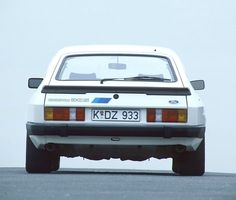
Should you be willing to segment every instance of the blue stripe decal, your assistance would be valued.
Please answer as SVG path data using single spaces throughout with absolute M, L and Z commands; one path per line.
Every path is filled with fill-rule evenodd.
M 91 102 L 94 103 L 110 103 L 108 102 L 112 99 L 110 98 L 96 98 Z

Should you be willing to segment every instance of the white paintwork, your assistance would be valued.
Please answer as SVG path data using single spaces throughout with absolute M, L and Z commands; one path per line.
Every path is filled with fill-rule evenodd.
M 30 101 L 28 112 L 28 121 L 38 123 L 53 124 L 62 123 L 62 122 L 50 121 L 44 121 L 44 106 L 53 106 L 86 107 L 86 118 L 85 122 L 77 122 L 75 121 L 63 122 L 64 124 L 78 124 L 86 126 L 111 126 L 115 124 L 117 126 L 153 126 L 151 127 L 158 126 L 205 126 L 205 117 L 203 103 L 191 85 L 185 73 L 184 68 L 178 56 L 171 50 L 164 48 L 136 46 L 118 46 L 111 45 L 109 46 L 77 46 L 65 48 L 59 51 L 52 60 L 45 77 L 41 85 L 36 91 Z M 64 57 L 70 55 L 97 54 L 104 54 L 115 53 L 122 54 L 149 55 L 165 56 L 169 58 L 172 64 L 177 77 L 178 81 L 173 83 L 132 81 L 107 81 L 102 84 L 98 81 L 57 81 L 55 78 L 57 71 Z M 80 94 L 48 94 L 46 95 L 40 92 L 45 85 L 64 85 L 62 86 L 68 85 L 73 86 L 77 85 L 84 86 L 107 86 L 114 87 L 112 86 L 151 87 L 186 87 L 190 89 L 192 95 L 186 97 L 184 96 L 160 96 L 140 94 L 119 94 L 119 100 L 112 99 L 108 104 L 91 104 L 92 100 L 96 97 L 107 97 L 112 98 L 113 94 L 104 93 L 94 94 L 96 93 Z M 139 108 L 141 111 L 141 120 L 139 123 L 135 122 L 112 122 L 108 123 L 91 121 L 90 113 L 92 107 L 113 108 Z M 162 123 L 158 122 L 154 123 L 146 123 L 146 108 L 188 108 L 188 119 L 187 123 Z M 197 144 L 201 144 L 194 139 L 190 141 L 188 138 L 179 138 L 174 140 L 160 139 L 153 140 L 159 145 L 163 144 L 169 141 L 169 144 L 182 144 L 196 148 L 192 143 Z M 36 145 L 44 144 L 47 140 L 54 143 L 58 142 L 62 143 L 71 142 L 71 138 L 63 138 L 43 136 L 31 137 Z M 95 144 L 102 140 L 99 136 L 98 138 L 92 138 Z M 79 102 L 71 102 L 72 98 L 78 98 L 83 100 Z M 180 102 L 174 105 L 169 103 L 170 100 L 177 100 Z M 146 139 L 143 143 L 148 144 L 152 144 L 152 140 Z M 134 143 L 136 142 L 142 145 L 142 140 L 135 138 Z M 81 138 L 77 138 L 76 142 L 79 144 Z M 131 140 L 127 140 L 127 142 L 131 144 Z

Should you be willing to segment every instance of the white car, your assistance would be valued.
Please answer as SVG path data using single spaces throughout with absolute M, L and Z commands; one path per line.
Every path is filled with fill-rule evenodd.
M 203 175 L 205 171 L 205 117 L 203 103 L 195 91 L 204 89 L 204 80 L 189 81 L 179 58 L 174 52 L 168 49 L 142 46 L 109 46 L 79 46 L 64 48 L 57 53 L 50 64 L 44 79 L 38 78 L 29 78 L 28 87 L 37 89 L 31 98 L 28 111 L 26 158 L 26 171 L 30 173 L 46 173 L 59 170 L 60 156 L 73 157 L 78 156 L 94 160 L 117 158 L 124 160 L 142 161 L 151 158 L 173 158 L 173 172 L 182 175 Z

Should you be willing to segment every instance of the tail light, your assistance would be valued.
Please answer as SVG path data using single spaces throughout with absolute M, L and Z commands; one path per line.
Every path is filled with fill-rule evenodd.
M 85 109 L 83 108 L 76 108 L 76 120 L 79 121 L 84 121 L 85 119 Z
M 147 109 L 147 122 L 160 122 L 177 123 L 186 123 L 187 121 L 187 109 L 157 109 L 149 108 L 151 109 Z
M 84 121 L 85 119 L 85 109 L 83 108 L 77 108 L 59 107 L 45 107 L 44 112 L 44 118 L 45 120 L 62 121 Z
M 156 115 L 155 117 L 156 113 L 156 110 L 154 109 L 147 109 L 147 122 L 155 122 L 156 120 Z

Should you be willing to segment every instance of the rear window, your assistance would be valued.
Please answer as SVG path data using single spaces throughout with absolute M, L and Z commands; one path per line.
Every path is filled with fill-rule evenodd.
M 165 57 L 151 56 L 123 55 L 117 55 L 113 54 L 111 55 L 87 55 L 69 56 L 64 59 L 56 76 L 56 80 L 67 81 L 98 81 L 104 79 L 121 79 L 129 77 L 140 77 L 138 76 L 156 77 L 161 79 L 165 79 L 165 82 L 176 82 L 176 76 L 173 70 L 171 63 L 169 59 Z

